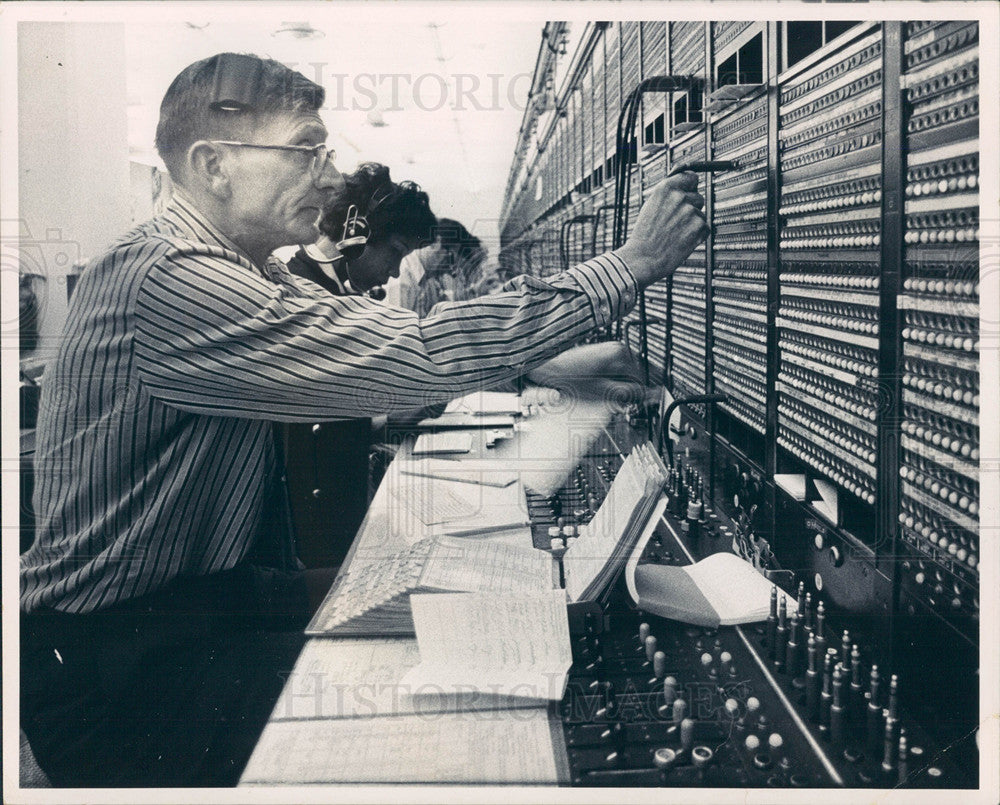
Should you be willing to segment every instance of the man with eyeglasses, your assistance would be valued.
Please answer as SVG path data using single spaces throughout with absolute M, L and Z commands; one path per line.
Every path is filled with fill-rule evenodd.
M 323 88 L 275 61 L 224 53 L 189 65 L 175 78 L 162 101 L 156 143 L 177 190 L 166 212 L 128 233 L 87 265 L 77 284 L 58 355 L 47 369 L 37 428 L 34 544 L 21 558 L 21 723 L 39 763 L 55 786 L 234 785 L 303 642 L 301 629 L 333 579 L 330 571 L 301 569 L 293 553 L 279 444 L 272 423 L 378 415 L 447 399 L 521 375 L 629 311 L 640 288 L 670 274 L 706 234 L 693 174 L 667 181 L 644 205 L 627 246 L 544 281 L 520 276 L 495 296 L 450 306 L 426 318 L 359 296 L 336 297 L 293 276 L 271 253 L 281 246 L 315 241 L 321 208 L 343 185 L 324 142 Z

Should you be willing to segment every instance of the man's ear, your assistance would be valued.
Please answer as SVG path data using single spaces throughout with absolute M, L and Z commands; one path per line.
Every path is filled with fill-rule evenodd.
M 189 147 L 186 156 L 186 164 L 189 176 L 189 181 L 194 185 L 220 199 L 227 199 L 231 193 L 231 188 L 229 174 L 223 158 L 223 151 L 215 144 L 206 140 L 198 140 Z

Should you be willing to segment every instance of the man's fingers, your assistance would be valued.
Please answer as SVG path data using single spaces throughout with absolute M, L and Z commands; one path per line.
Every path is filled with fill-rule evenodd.
M 701 194 L 696 192 L 686 192 L 684 195 L 684 201 L 700 210 L 704 208 L 705 200 Z
M 698 184 L 698 176 L 692 172 L 682 172 L 671 176 L 664 180 L 664 186 L 671 188 L 678 188 L 685 191 L 696 191 Z
M 617 408 L 627 408 L 633 405 L 641 404 L 646 395 L 646 388 L 641 382 L 606 379 L 602 378 L 596 382 L 577 388 L 580 398 L 601 400 Z

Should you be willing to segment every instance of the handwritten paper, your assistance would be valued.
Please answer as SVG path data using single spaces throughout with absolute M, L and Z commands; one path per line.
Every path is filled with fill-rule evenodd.
M 558 775 L 549 715 L 545 708 L 536 708 L 469 713 L 460 712 L 361 719 L 314 719 L 270 722 L 265 729 L 242 776 L 241 785 L 352 783 L 496 783 L 557 784 Z
M 328 718 L 363 718 L 411 714 L 429 714 L 443 711 L 496 709 L 536 705 L 523 699 L 483 694 L 474 691 L 450 693 L 428 687 L 417 689 L 402 681 L 405 674 L 420 663 L 417 641 L 405 638 L 326 639 L 318 638 L 309 641 L 303 649 L 271 715 L 271 721 Z
M 351 634 L 385 635 L 414 633 L 409 599 L 413 594 L 458 592 L 541 592 L 552 588 L 552 563 L 549 554 L 525 545 L 515 546 L 497 541 L 439 537 L 423 540 L 398 553 L 367 565 L 342 577 L 324 600 L 305 632 L 311 635 Z
M 522 594 L 457 594 L 412 596 L 411 602 L 421 662 L 403 676 L 403 684 L 415 691 L 473 692 L 541 700 L 561 701 L 572 659 L 564 590 L 550 590 L 544 593 Z

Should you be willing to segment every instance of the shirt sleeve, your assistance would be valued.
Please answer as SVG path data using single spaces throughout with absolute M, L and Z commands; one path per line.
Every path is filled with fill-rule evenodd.
M 208 255 L 181 251 L 158 260 L 145 276 L 136 295 L 135 358 L 141 382 L 152 396 L 183 410 L 209 414 L 294 421 L 378 415 L 428 405 L 494 385 L 521 374 L 629 310 L 636 298 L 636 283 L 628 267 L 618 257 L 606 254 L 545 281 L 525 276 L 511 281 L 500 293 L 472 301 L 439 305 L 428 318 L 360 296 L 338 297 L 297 292 L 295 284 L 275 284 L 237 264 Z

